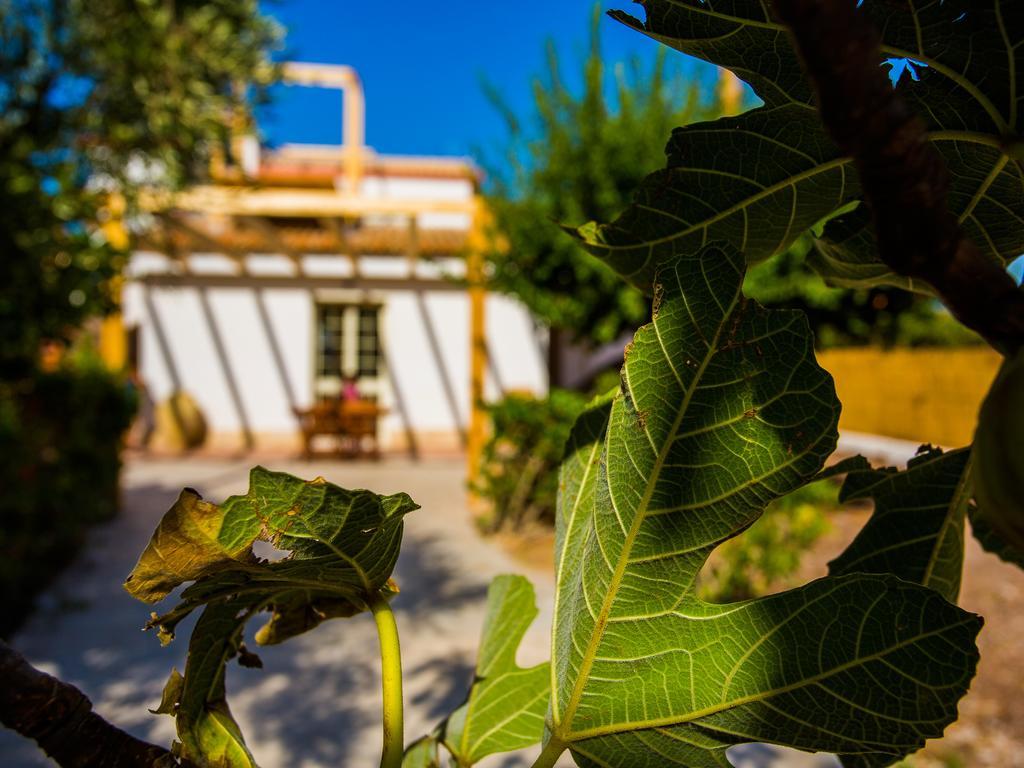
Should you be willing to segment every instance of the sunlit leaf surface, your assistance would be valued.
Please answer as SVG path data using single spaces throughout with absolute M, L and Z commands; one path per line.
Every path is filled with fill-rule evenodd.
M 496 578 L 489 587 L 487 612 L 473 684 L 466 702 L 449 717 L 444 727 L 444 742 L 460 765 L 471 765 L 489 754 L 512 751 L 539 743 L 544 733 L 544 720 L 549 698 L 549 664 L 545 663 L 526 669 L 516 666 L 516 651 L 525 633 L 537 614 L 533 586 L 522 576 L 504 575 Z
M 766 310 L 741 296 L 742 256 L 726 245 L 711 245 L 663 270 L 657 277 L 655 321 L 641 329 L 627 351 L 620 392 L 609 408 L 596 406 L 576 428 L 563 469 L 558 540 L 558 589 L 553 636 L 553 692 L 549 729 L 584 766 L 726 766 L 725 749 L 735 743 L 762 741 L 843 755 L 848 766 L 883 766 L 916 749 L 956 718 L 956 705 L 973 675 L 977 657 L 973 641 L 981 622 L 932 591 L 892 576 L 857 573 L 818 580 L 798 589 L 743 603 L 716 605 L 698 599 L 693 582 L 711 550 L 755 521 L 766 504 L 814 477 L 834 447 L 839 407 L 830 377 L 815 362 L 807 322 L 798 312 Z

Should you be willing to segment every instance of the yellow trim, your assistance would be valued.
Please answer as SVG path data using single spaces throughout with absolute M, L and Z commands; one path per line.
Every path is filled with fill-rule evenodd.
M 127 339 L 120 312 L 115 312 L 102 319 L 99 330 L 98 349 L 101 358 L 108 369 L 112 371 L 123 371 L 127 363 Z M 122 197 L 115 195 L 110 197 L 105 207 L 107 217 L 101 228 L 103 233 L 110 245 L 119 250 L 127 250 L 129 246 L 129 236 L 123 224 L 123 216 L 126 204 Z M 119 305 L 123 278 L 116 276 L 113 280 L 112 291 L 115 300 Z
M 486 439 L 487 417 L 483 406 L 487 356 L 486 329 L 486 290 L 484 286 L 484 251 L 483 218 L 485 214 L 482 203 L 477 197 L 466 262 L 466 271 L 470 308 L 470 421 L 467 439 L 467 464 L 468 478 L 472 482 L 478 479 L 483 447 Z
M 141 196 L 142 207 L 151 211 L 165 211 L 173 208 L 209 214 L 315 218 L 325 216 L 339 216 L 357 217 L 373 214 L 461 213 L 474 214 L 475 204 L 473 200 L 377 199 L 342 194 L 330 189 L 287 188 L 259 188 L 243 186 L 213 185 L 199 185 L 177 194 L 152 193 Z

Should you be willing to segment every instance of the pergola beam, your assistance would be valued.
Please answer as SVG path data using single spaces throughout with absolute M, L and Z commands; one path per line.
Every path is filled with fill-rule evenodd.
M 412 216 L 422 213 L 460 213 L 472 216 L 476 207 L 473 200 L 379 199 L 342 194 L 330 189 L 290 188 L 286 189 L 217 185 L 200 185 L 175 194 L 152 194 L 143 198 L 144 208 L 153 211 L 165 211 L 175 209 L 213 215 L 256 216 L 270 216 L 280 218 L 319 218 L 323 217 L 360 218 L 369 215 L 397 215 Z
M 335 217 L 320 217 L 319 221 L 322 227 L 331 232 L 334 236 L 338 253 L 346 256 L 351 261 L 352 272 L 353 276 L 359 277 L 360 271 L 358 255 L 352 247 L 348 237 L 347 224 L 345 218 Z
M 254 289 L 293 288 L 306 290 L 325 289 L 428 291 L 465 292 L 465 287 L 451 280 L 411 277 L 407 278 L 384 278 L 364 277 L 352 278 L 332 276 L 298 275 L 268 275 L 248 274 L 240 275 L 218 274 L 198 274 L 194 272 L 186 275 L 166 273 L 153 273 L 140 275 L 132 278 L 134 282 L 156 287 L 237 288 Z
M 241 271 L 245 270 L 244 259 L 245 255 L 222 241 L 215 235 L 206 231 L 200 227 L 169 214 L 158 214 L 158 218 L 166 228 L 175 229 L 199 243 L 213 253 L 224 255 L 233 260 Z M 190 271 L 187 259 L 188 253 L 181 253 L 174 249 L 168 248 L 166 255 L 182 264 L 186 271 Z
M 288 246 L 281 234 L 279 228 L 264 217 L 252 216 L 247 217 L 239 217 L 238 221 L 244 225 L 257 230 L 268 242 L 274 252 L 287 256 L 293 263 L 297 271 L 301 271 L 301 264 L 302 254 Z
M 336 89 L 342 91 L 342 151 L 344 166 L 345 191 L 350 194 L 358 194 L 363 173 L 365 136 L 365 100 L 361 81 L 356 71 L 350 66 L 293 62 L 284 63 L 283 72 L 286 81 L 296 85 Z

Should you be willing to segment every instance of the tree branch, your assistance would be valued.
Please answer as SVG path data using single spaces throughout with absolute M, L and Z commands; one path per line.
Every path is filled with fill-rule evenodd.
M 854 157 L 866 199 L 872 210 L 879 253 L 883 261 L 897 274 L 928 281 L 956 317 L 1006 355 L 1024 346 L 1024 294 L 1000 264 L 983 254 L 967 237 L 946 204 L 950 178 L 943 158 L 927 139 L 925 126 L 891 85 L 883 68 L 879 34 L 865 14 L 857 9 L 853 0 L 772 0 L 779 19 L 789 27 L 817 95 L 822 120 L 842 151 Z
M 26 737 L 35 740 L 43 751 L 64 768 L 168 768 L 179 765 L 168 750 L 139 740 L 112 725 L 92 711 L 92 704 L 86 696 L 76 688 L 34 668 L 16 651 L 0 639 L 0 723 Z

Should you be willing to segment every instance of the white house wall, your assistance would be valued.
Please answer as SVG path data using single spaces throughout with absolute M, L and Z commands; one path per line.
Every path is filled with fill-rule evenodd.
M 178 386 L 193 396 L 202 409 L 215 440 L 235 440 L 248 431 L 258 443 L 292 440 L 298 435 L 292 406 L 308 407 L 313 401 L 316 292 L 307 289 L 281 288 L 148 286 L 131 282 L 124 293 L 126 323 L 139 327 L 140 373 L 155 401 L 166 399 Z M 447 290 L 415 292 L 410 290 L 376 291 L 366 295 L 382 302 L 381 339 L 389 372 L 384 375 L 383 401 L 389 412 L 380 425 L 384 446 L 405 446 L 410 429 L 421 450 L 457 448 L 469 421 L 469 301 L 466 292 Z M 490 294 L 486 302 L 487 342 L 491 357 L 485 390 L 488 400 L 508 390 L 546 391 L 544 356 L 528 312 L 511 299 Z M 224 354 L 218 352 L 218 334 Z
M 139 328 L 140 373 L 156 403 L 166 398 L 179 386 L 197 400 L 213 433 L 240 435 L 247 429 L 254 434 L 286 433 L 295 429 L 289 394 L 300 408 L 310 405 L 312 390 L 312 335 L 313 301 L 308 291 L 289 289 L 266 289 L 257 294 L 255 289 L 175 287 L 145 287 L 133 283 L 125 292 L 126 320 Z M 265 330 L 259 304 L 261 297 L 283 366 L 276 364 L 275 350 Z M 219 335 L 225 355 L 221 358 L 216 340 Z M 204 293 L 209 315 L 204 310 Z

